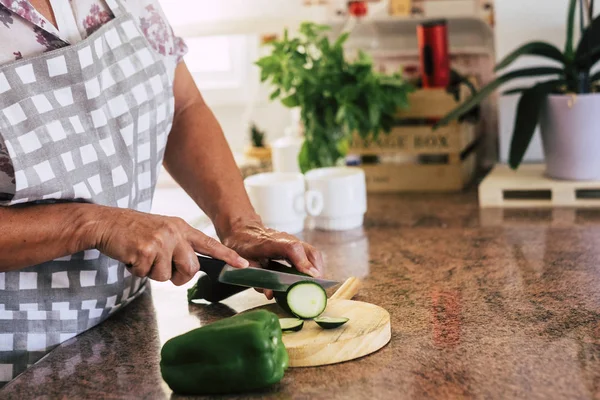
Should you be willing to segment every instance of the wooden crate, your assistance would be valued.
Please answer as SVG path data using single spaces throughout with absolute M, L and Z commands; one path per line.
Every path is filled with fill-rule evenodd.
M 516 171 L 511 169 L 506 165 L 497 165 L 479 185 L 479 203 L 481 208 L 538 208 L 571 207 L 581 208 L 600 207 L 600 181 L 566 181 L 550 179 L 545 176 L 545 166 L 540 164 L 530 165 L 526 164 L 519 167 Z
M 377 141 L 370 140 L 366 141 L 355 134 L 351 143 L 351 150 L 352 154 L 368 155 L 373 155 L 399 153 L 416 155 L 423 154 L 447 154 L 457 159 L 462 151 L 466 149 L 475 139 L 475 128 L 473 124 L 452 122 L 448 126 L 442 127 L 434 131 L 429 126 L 409 126 L 393 128 L 389 134 L 380 134 Z
M 389 14 L 392 16 L 410 16 L 412 13 L 412 0 L 389 0 Z
M 412 161 L 402 163 L 386 162 L 360 165 L 365 171 L 367 182 L 367 190 L 372 193 L 399 192 L 444 192 L 461 190 L 472 180 L 476 167 L 476 156 L 475 151 L 477 140 L 475 125 L 468 123 L 453 122 L 434 131 L 431 125 L 425 125 L 423 121 L 440 118 L 456 107 L 458 103 L 454 96 L 441 89 L 429 89 L 415 91 L 410 97 L 410 109 L 398 111 L 398 119 L 401 124 L 393 129 L 389 134 L 380 134 L 377 141 L 364 141 L 355 133 L 350 146 L 349 154 L 360 156 L 402 156 Z M 426 158 L 431 160 L 432 156 L 436 158 L 435 162 L 422 162 Z M 460 98 L 465 99 L 468 94 L 461 90 Z M 421 121 L 421 124 L 410 125 L 411 121 Z
M 399 109 L 397 116 L 399 120 L 409 119 L 432 118 L 441 118 L 454 109 L 458 105 L 460 101 L 463 101 L 469 97 L 471 93 L 467 87 L 463 85 L 459 93 L 459 100 L 452 94 L 443 89 L 421 89 L 410 93 L 408 97 L 410 106 L 410 109 Z

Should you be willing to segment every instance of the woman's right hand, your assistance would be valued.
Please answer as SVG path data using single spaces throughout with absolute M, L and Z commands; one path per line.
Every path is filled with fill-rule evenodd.
M 206 235 L 192 227 L 182 219 L 138 212 L 134 210 L 102 207 L 95 219 L 96 223 L 91 227 L 95 241 L 94 247 L 102 253 L 127 265 L 133 275 L 150 278 L 162 282 L 170 280 L 176 285 L 182 285 L 191 280 L 200 268 L 196 252 L 222 260 L 235 267 L 244 268 L 248 266 L 248 261 L 242 258 L 234 251 L 228 248 L 215 239 Z

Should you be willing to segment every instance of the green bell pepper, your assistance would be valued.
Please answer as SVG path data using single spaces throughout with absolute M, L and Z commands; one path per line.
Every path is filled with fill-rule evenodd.
M 177 393 L 194 395 L 203 394 L 222 394 L 249 391 L 264 388 L 280 381 L 283 377 L 289 361 L 288 354 L 282 340 L 282 333 L 278 318 L 275 314 L 265 310 L 256 310 L 230 317 L 194 330 L 173 338 L 166 342 L 161 351 L 160 367 L 163 378 L 172 390 Z

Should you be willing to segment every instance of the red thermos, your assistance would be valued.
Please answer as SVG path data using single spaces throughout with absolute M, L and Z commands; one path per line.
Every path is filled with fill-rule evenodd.
M 446 20 L 433 20 L 418 25 L 417 30 L 417 35 L 420 54 L 421 72 L 423 84 L 423 88 L 447 87 L 450 83 L 450 66 L 447 23 Z

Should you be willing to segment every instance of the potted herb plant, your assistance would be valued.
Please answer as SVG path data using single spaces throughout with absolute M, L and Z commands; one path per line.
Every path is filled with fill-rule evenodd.
M 270 146 L 266 145 L 265 140 L 265 132 L 259 129 L 256 124 L 252 123 L 250 127 L 250 135 L 251 143 L 246 150 L 246 156 L 250 158 L 258 159 L 259 161 L 264 163 L 270 161 L 271 157 L 271 150 Z
M 574 38 L 578 0 L 570 0 L 568 7 L 566 42 L 564 52 L 549 43 L 538 41 L 525 44 L 504 58 L 496 67 L 497 71 L 505 69 L 522 56 L 537 56 L 554 61 L 558 67 L 536 67 L 513 70 L 498 77 L 439 121 L 436 126 L 440 126 L 467 113 L 502 85 L 516 79 L 530 77 L 543 77 L 548 78 L 531 86 L 507 91 L 508 95 L 520 95 L 510 148 L 509 165 L 516 170 L 522 162 L 536 128 L 540 124 L 546 164 L 546 175 L 550 178 L 572 180 L 589 180 L 600 179 L 600 104 L 600 73 L 591 73 L 592 68 L 600 59 L 600 17 L 593 19 L 593 2 L 581 0 L 579 4 L 581 38 L 575 47 Z M 585 24 L 586 16 L 589 23 Z
M 256 63 L 261 71 L 261 82 L 269 81 L 274 87 L 270 100 L 279 99 L 283 105 L 290 108 L 299 107 L 304 131 L 304 143 L 299 155 L 299 165 L 302 173 L 314 168 L 332 166 L 344 163 L 352 135 L 356 132 L 364 139 L 376 139 L 381 132 L 389 133 L 394 123 L 395 116 L 399 107 L 408 107 L 408 94 L 413 87 L 403 80 L 400 73 L 389 75 L 376 73 L 368 56 L 361 52 L 355 60 L 349 61 L 344 54 L 344 44 L 350 35 L 344 32 L 333 43 L 328 36 L 329 27 L 308 22 L 301 24 L 297 37 L 291 37 L 286 30 L 282 39 L 271 41 L 265 45 L 272 47 L 272 53 L 261 58 Z

